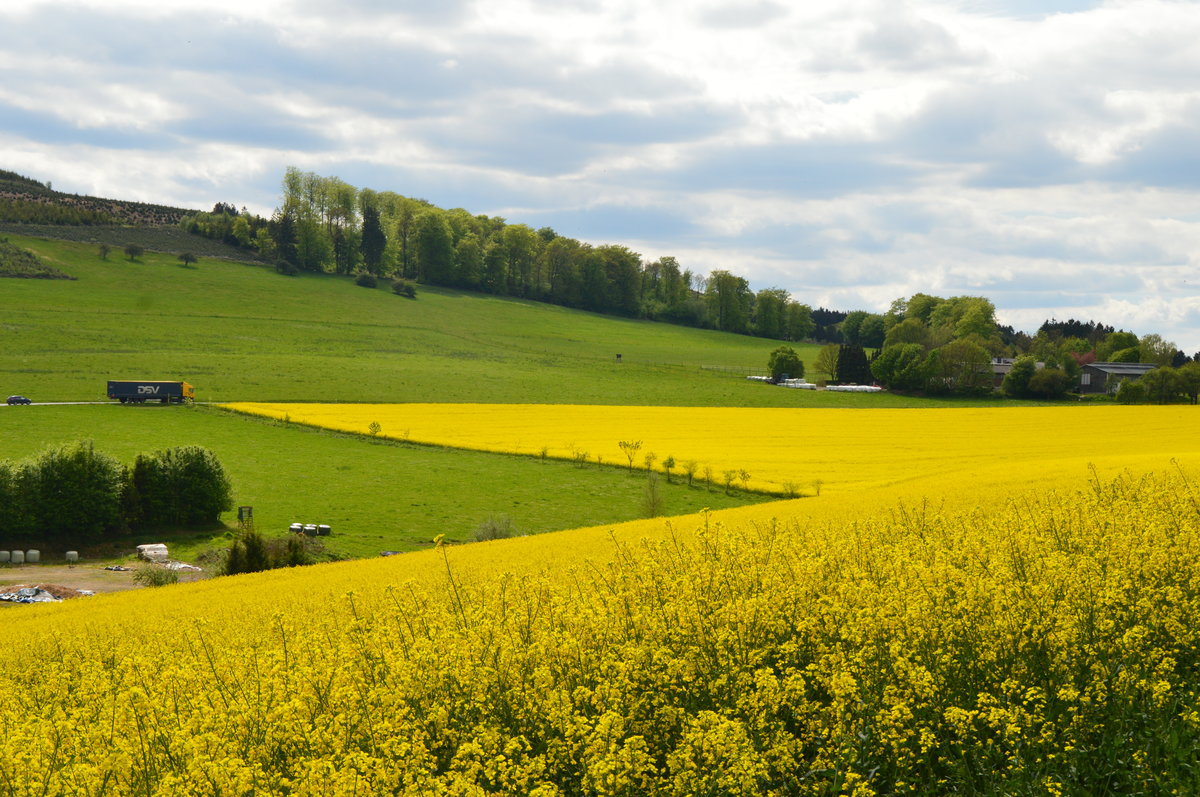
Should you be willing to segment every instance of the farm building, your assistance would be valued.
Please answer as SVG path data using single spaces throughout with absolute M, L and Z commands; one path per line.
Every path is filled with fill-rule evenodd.
M 1011 370 L 1016 360 L 1015 358 L 1005 357 L 993 357 L 991 361 L 992 384 L 995 389 L 1000 389 L 1003 383 L 1004 379 Z M 1038 371 L 1045 367 L 1045 362 L 1037 362 L 1035 366 Z
M 1129 363 L 1095 362 L 1083 366 L 1080 382 L 1080 393 L 1096 393 L 1115 392 L 1121 381 L 1128 379 L 1136 379 L 1156 368 L 1157 364 L 1147 363 Z

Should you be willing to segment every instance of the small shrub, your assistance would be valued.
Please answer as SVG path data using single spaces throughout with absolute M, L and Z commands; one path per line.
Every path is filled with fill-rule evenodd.
M 159 565 L 147 564 L 137 568 L 133 575 L 134 582 L 140 585 L 148 587 L 158 587 L 178 583 L 179 579 L 178 572 Z
M 294 276 L 298 274 L 299 270 L 297 266 L 289 261 L 285 260 L 280 260 L 275 265 L 275 270 L 279 273 L 288 276 Z
M 658 473 L 651 471 L 647 475 L 647 481 L 643 492 L 642 501 L 643 516 L 649 518 L 659 517 L 663 514 L 664 504 Z
M 221 557 L 219 553 L 213 558 L 224 563 L 216 568 L 225 575 L 230 575 L 313 564 L 323 559 L 331 558 L 325 552 L 323 542 L 314 538 L 293 535 L 282 538 L 267 539 L 254 532 L 249 532 L 239 535 Z
M 267 550 L 266 542 L 262 536 L 255 532 L 247 532 L 234 541 L 229 550 L 224 573 L 230 575 L 258 572 L 271 568 Z
M 404 279 L 394 281 L 392 288 L 396 295 L 404 296 L 408 298 L 416 298 L 416 286 L 412 281 Z
M 478 525 L 474 533 L 475 540 L 480 542 L 492 540 L 509 538 L 515 536 L 516 532 L 509 517 L 503 514 L 498 516 L 490 515 Z
M 355 278 L 355 284 L 361 287 L 372 288 L 377 287 L 377 280 L 375 276 L 367 272 L 362 272 Z
M 272 568 L 278 568 L 310 565 L 316 562 L 319 552 L 323 550 L 323 544 L 319 541 L 312 538 L 296 536 L 291 536 L 283 540 L 272 540 L 268 547 L 270 563 Z

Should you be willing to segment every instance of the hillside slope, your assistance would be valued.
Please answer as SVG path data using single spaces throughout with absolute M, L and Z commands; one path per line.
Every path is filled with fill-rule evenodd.
M 364 290 L 346 277 L 326 275 L 281 276 L 266 268 L 207 259 L 185 268 L 172 256 L 148 254 L 133 262 L 114 252 L 104 261 L 92 245 L 11 236 L 11 240 L 79 279 L 53 285 L 13 280 L 0 295 L 4 323 L 0 351 L 0 389 L 29 394 L 37 400 L 101 399 L 108 378 L 186 379 L 196 385 L 200 400 L 443 401 L 633 404 L 794 406 L 846 398 L 807 395 L 745 382 L 746 373 L 763 370 L 776 341 L 604 316 L 526 301 L 440 289 L 422 289 L 415 301 L 396 296 L 384 287 Z M 903 404 L 909 400 L 874 396 L 872 405 Z

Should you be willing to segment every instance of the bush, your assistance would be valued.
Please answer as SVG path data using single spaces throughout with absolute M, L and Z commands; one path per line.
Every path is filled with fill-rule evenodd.
M 1028 395 L 1038 398 L 1049 399 L 1059 399 L 1064 397 L 1070 386 L 1070 381 L 1066 373 L 1058 368 L 1046 367 L 1035 372 L 1028 382 L 1026 390 Z
M 1030 382 L 1036 370 L 1036 362 L 1034 357 L 1026 355 L 1016 359 L 1008 373 L 1004 378 L 1001 387 L 1002 392 L 1009 397 L 1023 398 L 1029 395 L 1028 390 Z
M 278 260 L 275 265 L 275 270 L 279 273 L 288 276 L 294 276 L 298 274 L 299 270 L 297 266 L 289 261 L 285 260 Z
M 416 286 L 411 280 L 400 279 L 393 282 L 392 290 L 396 295 L 400 295 L 409 298 L 416 298 Z
M 1138 380 L 1132 379 L 1126 379 L 1120 382 L 1116 395 L 1116 399 L 1123 404 L 1135 404 L 1140 403 L 1145 400 L 1146 396 L 1144 387 Z
M 231 575 L 313 564 L 320 559 L 324 551 L 322 542 L 311 538 L 296 536 L 268 540 L 256 532 L 245 532 L 237 537 L 226 552 L 223 564 L 216 569 L 224 575 Z
M 377 287 L 377 280 L 375 276 L 367 272 L 360 272 L 355 280 L 355 284 L 362 287 L 371 288 Z
M 266 543 L 262 536 L 256 532 L 246 532 L 233 542 L 229 549 L 223 574 L 230 575 L 258 572 L 270 569 Z
M 133 575 L 133 580 L 142 586 L 155 587 L 178 583 L 179 579 L 178 572 L 156 564 L 147 564 L 137 568 Z
M 196 526 L 216 523 L 221 512 L 232 509 L 232 491 L 230 482 L 222 466 L 211 451 L 199 446 L 183 446 L 137 456 L 132 473 L 132 483 L 138 507 L 137 523 L 149 527 L 169 525 Z
M 664 501 L 657 473 L 650 471 L 647 475 L 647 479 L 642 498 L 642 515 L 647 518 L 654 518 L 663 515 Z
M 514 537 L 516 533 L 511 520 L 507 515 L 490 515 L 477 526 L 474 535 L 476 541 L 486 541 Z
M 268 545 L 268 556 L 273 568 L 303 566 L 312 564 L 317 561 L 317 553 L 324 548 L 322 543 L 307 537 L 291 536 L 282 541 L 282 546 L 279 540 L 272 540 Z

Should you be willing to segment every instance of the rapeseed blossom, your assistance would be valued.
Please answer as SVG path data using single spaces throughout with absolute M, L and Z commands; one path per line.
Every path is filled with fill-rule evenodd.
M 1065 475 L 1093 463 L 1101 468 L 1156 467 L 1171 457 L 1200 455 L 1200 426 L 1196 425 L 1194 408 L 1183 406 L 1128 406 L 922 409 L 819 409 L 557 405 L 417 404 L 228 404 L 229 409 L 365 435 L 375 423 L 381 436 L 452 447 L 570 459 L 583 455 L 618 466 L 628 463 L 621 441 L 641 442 L 632 467 L 645 467 L 645 453 L 657 454 L 656 469 L 672 456 L 679 476 L 684 462 L 696 462 L 696 475 L 702 478 L 706 467 L 718 483 L 726 471 L 747 472 L 749 488 L 785 494 L 861 491 L 955 473 L 969 480 L 971 474 L 1003 465 L 1017 482 L 1027 472 L 1033 485 L 1049 467 Z
M 1004 487 L 999 469 L 974 488 L 951 474 L 923 481 L 928 501 L 900 486 L 607 529 L 588 529 L 353 562 L 233 577 L 7 612 L 0 636 L 8 664 L 0 670 L 0 794 L 539 794 L 661 794 L 1194 793 L 1200 717 L 1200 493 L 1188 476 L 1190 464 L 1155 473 L 1045 475 L 1038 491 Z

